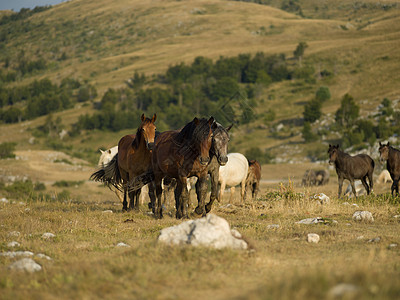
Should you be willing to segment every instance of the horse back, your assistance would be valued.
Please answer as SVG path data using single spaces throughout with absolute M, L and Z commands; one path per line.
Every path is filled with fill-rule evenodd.
M 344 158 L 341 168 L 339 168 L 342 173 L 347 177 L 355 179 L 360 179 L 368 174 L 370 174 L 373 172 L 375 164 L 373 160 L 369 155 L 365 154 L 360 154 L 353 156 L 348 156 Z M 337 170 L 338 172 L 338 167 Z
M 249 166 L 247 158 L 243 155 L 239 153 L 228 153 L 228 161 L 226 165 L 219 168 L 219 182 L 225 181 L 229 186 L 233 186 L 237 185 L 245 179 L 247 178 L 248 170 Z
M 396 176 L 396 178 L 400 176 L 400 151 L 399 151 L 395 149 L 390 149 L 389 154 L 389 156 L 387 162 L 387 168 L 389 172 L 393 180 Z

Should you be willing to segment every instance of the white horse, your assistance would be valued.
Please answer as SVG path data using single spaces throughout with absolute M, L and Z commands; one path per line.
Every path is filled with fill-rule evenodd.
M 219 201 L 222 201 L 222 197 L 226 186 L 231 187 L 231 193 L 229 202 L 231 202 L 235 191 L 235 186 L 241 184 L 241 201 L 244 201 L 245 189 L 246 180 L 249 166 L 247 158 L 243 154 L 237 153 L 228 153 L 228 161 L 225 166 L 220 166 L 219 171 L 219 184 L 221 185 L 220 190 L 219 197 Z
M 388 182 L 392 182 L 392 181 L 389 171 L 385 169 L 385 170 L 382 171 L 378 177 L 377 182 L 376 180 L 377 184 L 383 184 Z
M 114 146 L 114 147 L 104 151 L 100 149 L 101 155 L 99 159 L 98 164 L 99 167 L 103 167 L 111 161 L 114 156 L 118 153 L 118 146 Z

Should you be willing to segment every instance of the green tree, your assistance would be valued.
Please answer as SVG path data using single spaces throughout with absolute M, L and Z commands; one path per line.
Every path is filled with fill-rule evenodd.
M 300 42 L 297 46 L 294 52 L 293 53 L 295 58 L 298 59 L 300 67 L 301 67 L 301 62 L 304 55 L 305 50 L 308 46 L 306 42 Z
M 355 103 L 354 99 L 351 95 L 347 94 L 345 94 L 342 99 L 340 108 L 336 111 L 335 118 L 336 121 L 340 126 L 345 127 L 349 127 L 353 125 L 355 121 L 359 116 L 359 106 Z
M 328 87 L 324 86 L 320 86 L 316 92 L 315 98 L 320 101 L 323 102 L 324 102 L 330 99 L 331 97 L 331 95 Z
M 303 114 L 304 118 L 304 121 L 309 123 L 313 123 L 321 117 L 321 106 L 322 106 L 321 102 L 316 99 L 314 99 L 310 101 L 305 105 Z
M 302 131 L 302 136 L 305 142 L 308 143 L 314 141 L 317 137 L 312 131 L 312 130 L 311 126 L 309 122 L 304 122 L 303 128 Z

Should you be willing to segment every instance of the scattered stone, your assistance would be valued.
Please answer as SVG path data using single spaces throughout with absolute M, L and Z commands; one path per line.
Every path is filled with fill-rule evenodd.
M 29 257 L 34 255 L 35 254 L 29 251 L 6 251 L 8 252 L 4 252 L 0 253 L 0 256 L 9 257 L 9 258 L 13 258 L 21 256 L 24 256 Z
M 157 241 L 172 245 L 184 245 L 186 244 L 194 246 L 206 246 L 218 249 L 224 248 L 243 249 L 247 249 L 248 247 L 247 243 L 241 238 L 241 234 L 235 230 L 231 230 L 228 222 L 224 219 L 213 214 L 208 214 L 207 216 L 200 219 L 187 221 L 175 226 L 162 229 Z
M 29 212 L 30 210 L 30 208 L 25 208 L 25 212 Z
M 330 198 L 326 195 L 323 193 L 319 193 L 321 194 L 317 194 L 311 197 L 313 198 L 313 199 L 317 201 L 317 203 L 322 204 L 320 205 L 329 204 L 330 202 Z
M 122 242 L 121 242 L 117 244 L 116 247 L 131 247 L 131 246 Z
M 364 239 L 364 236 L 359 236 L 358 235 L 357 240 L 361 240 Z
M 391 249 L 398 247 L 398 244 L 397 243 L 393 243 L 388 246 L 390 250 Z
M 40 253 L 38 254 L 36 254 L 35 257 L 37 258 L 49 260 L 53 260 L 48 256 L 44 254 Z
M 346 226 L 352 226 L 352 224 L 350 223 L 346 223 Z
M 376 237 L 367 241 L 369 242 L 367 243 L 379 243 L 381 241 L 381 237 Z
M 25 271 L 31 273 L 38 271 L 39 271 L 43 268 L 32 259 L 30 258 L 24 258 L 22 259 L 17 261 L 13 263 L 9 266 L 9 269 L 19 271 Z
M 0 203 L 8 204 L 9 202 L 9 200 L 5 198 L 1 198 L 0 201 Z
M 358 204 L 354 203 L 351 205 L 358 208 L 359 207 Z
M 268 225 L 267 228 L 268 229 L 276 229 L 280 228 L 280 225 L 278 224 L 270 224 L 272 225 Z
M 313 224 L 324 223 L 324 219 L 321 217 L 317 217 L 315 218 L 311 218 L 303 219 L 300 221 L 296 222 L 296 224 L 308 224 L 306 225 Z
M 348 202 L 344 202 L 343 205 L 350 205 L 350 203 Z
M 47 233 L 43 233 L 42 238 L 48 240 L 53 238 L 56 236 L 52 233 L 46 232 Z
M 105 210 L 101 213 L 110 214 L 114 213 L 113 212 L 112 210 Z
M 355 296 L 358 294 L 360 289 L 356 286 L 352 284 L 342 283 L 339 284 L 329 290 L 328 295 L 332 298 L 344 298 L 349 299 Z
M 353 220 L 358 221 L 370 222 L 374 222 L 374 219 L 371 212 L 367 211 L 356 211 L 353 215 Z
M 7 245 L 7 246 L 12 248 L 15 247 L 19 247 L 20 245 L 21 244 L 16 241 L 11 241 L 13 242 L 9 242 Z
M 393 217 L 399 219 L 400 217 L 400 215 L 396 215 Z
M 20 236 L 20 232 L 16 231 L 12 231 L 8 233 L 8 236 L 11 237 L 16 237 Z
M 307 236 L 307 241 L 310 243 L 318 243 L 320 239 L 319 235 L 314 233 L 309 233 Z

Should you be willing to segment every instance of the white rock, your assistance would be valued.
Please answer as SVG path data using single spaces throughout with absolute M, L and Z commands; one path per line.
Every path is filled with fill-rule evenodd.
M 307 241 L 310 243 L 318 243 L 320 239 L 319 235 L 314 233 L 309 233 L 307 236 Z
M 359 236 L 358 235 L 357 240 L 361 240 L 364 239 L 364 236 Z
M 390 249 L 398 247 L 398 244 L 397 243 L 393 243 L 389 245 L 389 247 Z
M 115 246 L 118 247 L 129 247 L 131 246 L 122 242 L 119 243 Z
M 46 240 L 54 238 L 56 236 L 52 233 L 46 232 L 47 233 L 43 233 L 42 238 L 44 239 L 48 239 Z
M 395 215 L 394 218 L 400 218 L 400 215 Z
M 105 210 L 101 213 L 111 214 L 114 212 L 111 210 Z
M 323 218 L 319 217 L 315 217 L 317 218 L 311 218 L 303 219 L 300 221 L 296 222 L 296 224 L 308 224 L 306 225 L 313 224 L 324 223 L 324 222 Z
M 48 256 L 44 254 L 40 253 L 38 254 L 36 254 L 35 257 L 48 260 L 53 260 Z
M 231 230 L 228 222 L 224 219 L 213 214 L 209 214 L 205 217 L 200 219 L 187 221 L 175 226 L 162 229 L 158 241 L 164 243 L 171 245 L 181 245 L 188 244 L 194 246 L 205 246 L 219 249 L 224 248 L 243 249 L 247 249 L 248 247 L 247 243 L 242 239 L 240 233 L 235 230 Z
M 20 236 L 20 232 L 16 231 L 12 231 L 8 233 L 8 236 L 11 237 L 16 237 Z
M 4 203 L 5 204 L 9 203 L 9 200 L 5 198 L 1 198 L 0 201 L 0 203 Z
M 374 222 L 374 219 L 371 212 L 367 211 L 357 211 L 352 215 L 353 220 L 357 221 Z
M 21 244 L 16 241 L 11 241 L 13 242 L 9 242 L 7 245 L 7 246 L 12 248 L 15 247 L 19 247 L 20 245 Z
M 21 271 L 25 271 L 31 273 L 38 271 L 39 271 L 43 268 L 32 259 L 30 258 L 24 258 L 22 259 L 17 261 L 13 263 L 9 266 L 9 269 L 14 270 Z
M 278 224 L 269 224 L 271 225 L 267 225 L 267 229 L 276 229 L 280 228 L 280 225 Z
M 341 283 L 337 285 L 329 290 L 328 295 L 332 298 L 350 298 L 354 296 L 359 292 L 359 288 L 357 286 L 350 284 L 345 283 Z
M 369 242 L 367 243 L 378 243 L 382 240 L 381 239 L 380 237 L 376 237 L 367 241 Z
M 316 200 L 317 200 L 318 203 L 323 204 L 329 204 L 330 202 L 330 198 L 326 195 L 323 193 L 319 193 L 321 194 L 317 194 L 311 197 Z
M 22 256 L 28 256 L 26 257 L 32 256 L 35 254 L 29 251 L 6 251 L 8 252 L 4 252 L 0 253 L 0 257 L 1 256 L 12 258 Z

